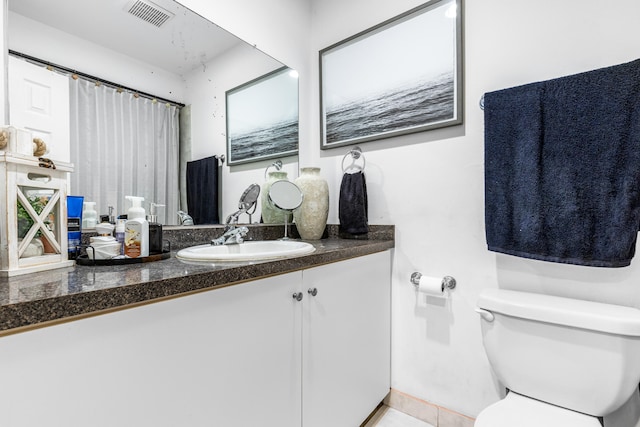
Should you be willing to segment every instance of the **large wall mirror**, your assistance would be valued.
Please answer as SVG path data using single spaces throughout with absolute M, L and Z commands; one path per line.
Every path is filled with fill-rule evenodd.
M 75 135 L 63 137 L 61 142 L 51 144 L 50 157 L 73 162 L 76 168 L 70 183 L 70 194 L 85 195 L 85 200 L 96 202 L 98 214 L 108 214 L 108 206 L 114 206 L 115 214 L 125 213 L 128 207 L 121 192 L 123 186 L 128 185 L 126 192 L 144 196 L 147 189 L 153 186 L 155 192 L 145 198 L 145 203 L 153 202 L 168 206 L 157 211 L 160 222 L 171 225 L 178 223 L 177 210 L 186 208 L 185 162 L 226 154 L 225 92 L 286 66 L 207 20 L 172 0 L 6 0 L 8 4 L 7 44 L 10 51 L 9 76 L 10 124 L 15 124 L 19 113 L 15 112 L 25 92 L 16 89 L 15 77 L 27 73 L 18 64 L 47 70 L 33 58 L 57 67 L 49 74 L 63 77 L 65 84 L 72 87 L 72 80 L 96 83 L 81 75 L 93 76 L 107 83 L 97 83 L 106 87 L 113 83 L 112 89 L 138 98 L 137 93 L 149 103 L 176 109 L 171 115 L 178 115 L 178 127 L 166 127 L 164 118 L 153 112 L 142 115 L 135 110 L 132 121 L 152 121 L 159 122 L 149 139 L 161 133 L 176 133 L 177 139 L 168 149 L 158 148 L 132 154 L 122 154 L 144 138 L 123 133 L 89 138 Z M 221 162 L 220 217 L 224 218 L 234 208 L 242 188 L 262 177 L 270 161 L 231 168 Z M 95 165 L 109 165 L 117 162 L 127 164 L 129 170 L 138 171 L 123 184 L 121 174 L 102 168 L 104 177 L 94 176 Z M 149 162 L 166 163 L 178 162 L 178 172 L 162 170 L 149 174 L 144 166 Z M 84 112 L 71 105 L 68 115 L 78 121 L 88 123 Z M 79 181 L 96 184 L 82 194 L 78 194 L 73 184 Z M 65 141 L 79 139 L 87 150 L 81 152 Z M 297 172 L 297 156 L 291 156 L 284 162 Z M 84 89 L 70 89 L 70 102 L 82 95 Z M 45 104 L 49 101 L 44 93 L 31 96 Z M 47 134 L 35 125 L 34 136 Z M 91 98 L 89 104 L 108 102 Z M 100 147 L 95 139 L 106 140 Z M 105 115 L 109 115 L 113 107 L 108 106 Z M 122 120 L 118 112 L 112 120 Z M 67 132 L 80 132 L 72 126 Z M 107 95 L 118 100 L 117 95 Z

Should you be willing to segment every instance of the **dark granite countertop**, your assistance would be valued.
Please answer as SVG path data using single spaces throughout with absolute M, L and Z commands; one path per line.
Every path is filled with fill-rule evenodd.
M 180 248 L 207 242 L 221 234 L 219 226 L 205 227 L 177 227 L 165 230 L 165 237 L 172 242 L 173 251 L 169 259 L 154 262 L 116 266 L 78 266 L 0 279 L 0 336 L 61 322 L 211 289 L 316 266 L 383 251 L 394 247 L 394 226 L 371 226 L 368 239 L 345 239 L 339 237 L 336 226 L 328 226 L 327 238 L 310 242 L 317 248 L 313 254 L 282 260 L 251 262 L 203 263 L 187 263 L 175 258 L 175 252 Z M 280 226 L 250 226 L 249 237 L 254 240 L 279 238 L 282 234 Z M 297 236 L 294 226 L 291 235 Z

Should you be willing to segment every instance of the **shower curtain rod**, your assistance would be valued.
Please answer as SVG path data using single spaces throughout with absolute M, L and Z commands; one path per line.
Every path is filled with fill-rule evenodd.
M 185 104 L 180 103 L 167 99 L 163 98 L 131 88 L 122 85 L 75 70 L 28 55 L 23 53 L 12 50 L 8 50 L 8 54 L 13 56 L 25 59 L 32 62 L 54 68 L 54 69 L 79 76 L 87 80 L 98 82 L 114 88 L 130 92 L 149 99 L 154 99 L 160 102 L 173 104 L 181 108 L 185 106 Z

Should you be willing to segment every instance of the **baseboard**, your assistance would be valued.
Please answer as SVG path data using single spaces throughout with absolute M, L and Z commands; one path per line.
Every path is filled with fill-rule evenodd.
M 380 403 L 370 415 L 361 423 L 360 427 L 365 427 L 368 425 L 376 425 L 372 423 L 374 423 L 381 417 L 383 413 L 382 409 L 385 405 L 384 406 L 384 402 L 380 402 Z
M 394 389 L 392 389 L 383 402 L 388 406 L 416 418 L 431 424 L 436 427 L 473 427 L 475 419 L 434 404 Z

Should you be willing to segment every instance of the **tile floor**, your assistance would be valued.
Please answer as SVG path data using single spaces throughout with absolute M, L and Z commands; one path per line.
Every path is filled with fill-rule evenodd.
M 433 425 L 417 419 L 387 406 L 383 406 L 378 411 L 364 427 L 434 427 Z

